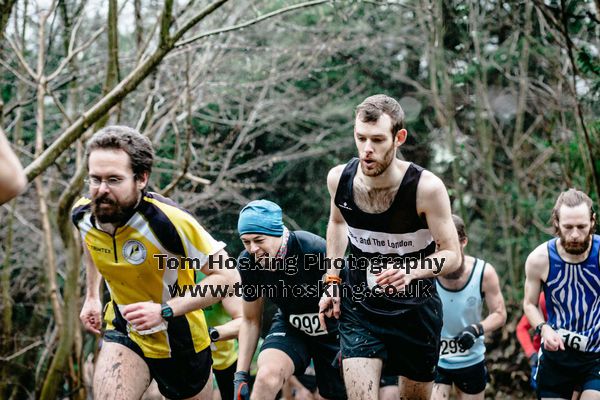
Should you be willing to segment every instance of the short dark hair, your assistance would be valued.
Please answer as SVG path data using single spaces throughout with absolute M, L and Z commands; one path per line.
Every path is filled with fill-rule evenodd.
M 590 215 L 590 221 L 594 222 L 595 214 L 593 207 L 593 203 L 590 197 L 585 193 L 574 188 L 570 188 L 559 195 L 553 208 L 551 218 L 553 227 L 556 235 L 560 233 L 559 226 L 559 219 L 560 217 L 559 212 L 562 205 L 569 207 L 576 207 L 584 203 L 588 207 Z
M 459 240 L 462 241 L 468 238 L 466 231 L 465 224 L 462 218 L 454 214 L 453 213 L 452 218 L 458 234 Z
M 404 128 L 404 112 L 399 103 L 393 98 L 383 94 L 377 94 L 367 98 L 356 108 L 355 115 L 357 117 L 363 122 L 368 123 L 376 123 L 383 113 L 387 114 L 391 118 L 392 126 L 392 136 L 395 136 L 398 131 Z
M 121 149 L 129 155 L 131 167 L 136 179 L 145 172 L 151 174 L 154 156 L 154 152 L 151 141 L 136 130 L 125 126 L 116 125 L 103 128 L 93 135 L 86 145 L 86 163 L 89 163 L 89 158 L 91 151 L 99 149 Z

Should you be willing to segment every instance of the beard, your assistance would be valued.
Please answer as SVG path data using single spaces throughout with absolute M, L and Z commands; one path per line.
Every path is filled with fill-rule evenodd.
M 93 199 L 92 206 L 92 212 L 96 219 L 101 223 L 106 223 L 119 224 L 128 220 L 132 215 L 137 203 L 136 199 L 122 203 L 116 200 L 109 198 L 107 194 L 103 196 Z
M 559 228 L 559 235 L 560 242 L 565 251 L 570 254 L 575 255 L 580 255 L 586 252 L 589 247 L 592 237 L 593 228 L 591 228 L 589 233 L 583 240 L 579 241 L 568 241 L 566 237 L 564 236 L 562 230 L 561 232 Z
M 361 167 L 362 173 L 366 176 L 374 177 L 382 174 L 389 167 L 393 160 L 395 155 L 395 148 L 393 145 L 383 156 L 380 162 L 375 159 L 373 163 L 374 167 L 370 169 L 364 166 L 364 165 L 361 161 Z

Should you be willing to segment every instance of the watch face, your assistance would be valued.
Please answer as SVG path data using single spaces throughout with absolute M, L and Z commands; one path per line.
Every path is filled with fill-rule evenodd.
M 172 318 L 173 316 L 173 311 L 171 307 L 167 305 L 166 305 L 162 307 L 161 312 L 161 316 L 164 318 Z
M 215 329 L 211 329 L 209 335 L 212 341 L 214 341 L 218 340 L 220 336 L 219 332 Z

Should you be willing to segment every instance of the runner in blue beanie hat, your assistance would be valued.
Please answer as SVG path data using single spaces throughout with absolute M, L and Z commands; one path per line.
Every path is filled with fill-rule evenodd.
M 238 231 L 240 236 L 247 233 L 262 234 L 278 237 L 282 236 L 284 231 L 284 227 L 282 219 L 282 210 L 277 204 L 268 200 L 256 200 L 249 203 L 241 210 L 238 221 Z
M 302 230 L 290 231 L 283 225 L 281 208 L 273 202 L 266 200 L 257 200 L 249 203 L 241 210 L 238 221 L 238 231 L 245 250 L 238 256 L 237 265 L 243 289 L 243 316 L 238 339 L 239 347 L 237 370 L 234 376 L 234 395 L 237 400 L 250 400 L 249 373 L 253 353 L 258 343 L 265 299 L 269 299 L 279 309 L 273 318 L 270 329 L 260 349 L 257 374 L 252 389 L 253 399 L 275 399 L 284 383 L 289 381 L 292 375 L 301 375 L 313 361 L 319 394 L 329 400 L 346 400 L 345 387 L 338 368 L 334 364 L 340 348 L 336 319 L 329 320 L 325 330 L 320 326 L 318 314 L 326 248 L 326 240 L 316 235 Z

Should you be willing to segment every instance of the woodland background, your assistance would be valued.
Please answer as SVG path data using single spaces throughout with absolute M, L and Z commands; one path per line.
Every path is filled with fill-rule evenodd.
M 497 266 L 509 310 L 508 326 L 488 340 L 488 366 L 493 377 L 488 396 L 528 397 L 528 366 L 514 339 L 514 327 L 520 315 L 525 257 L 536 245 L 550 237 L 549 216 L 556 195 L 570 186 L 586 190 L 597 203 L 600 192 L 600 63 L 599 54 L 600 0 L 544 0 L 522 1 L 482 0 L 254 0 L 123 0 L 91 1 L 65 0 L 0 0 L 0 123 L 25 167 L 31 184 L 25 194 L 0 208 L 0 399 L 86 398 L 81 364 L 94 349 L 95 339 L 81 331 L 78 318 L 84 283 L 78 244 L 68 215 L 73 202 L 84 190 L 83 143 L 105 124 L 125 124 L 137 128 L 151 139 L 158 153 L 150 188 L 169 196 L 194 213 L 212 235 L 227 242 L 230 255 L 242 250 L 235 231 L 238 210 L 249 200 L 266 197 L 282 205 L 287 226 L 325 235 L 329 203 L 325 177 L 329 168 L 356 155 L 352 135 L 354 107 L 369 94 L 385 93 L 399 99 L 407 115 L 409 138 L 400 156 L 425 166 L 444 179 L 452 199 L 454 212 L 464 217 L 471 239 L 467 251 Z

